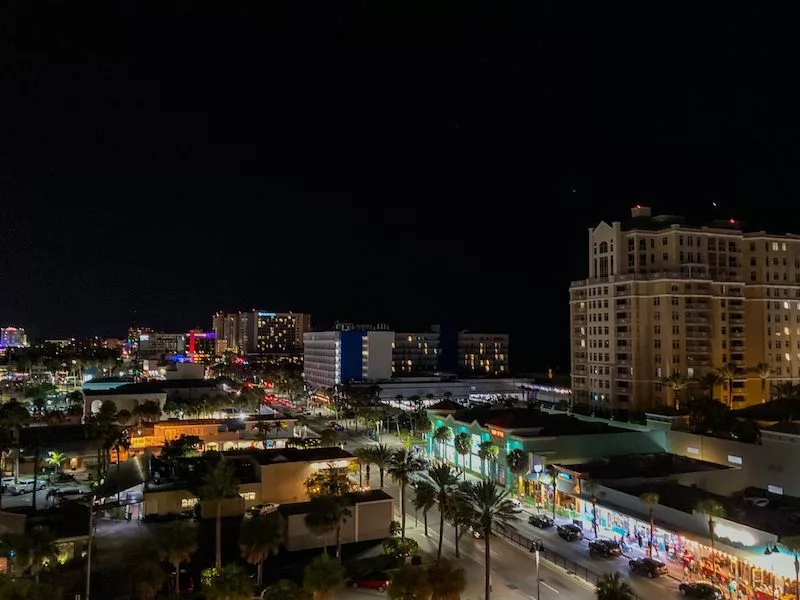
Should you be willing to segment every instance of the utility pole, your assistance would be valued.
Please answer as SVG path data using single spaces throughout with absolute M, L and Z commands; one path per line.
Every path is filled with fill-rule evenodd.
M 87 553 L 87 564 L 85 596 L 85 600 L 90 600 L 91 583 L 92 551 L 94 532 L 94 508 L 96 496 L 92 494 L 89 507 L 89 539 Z

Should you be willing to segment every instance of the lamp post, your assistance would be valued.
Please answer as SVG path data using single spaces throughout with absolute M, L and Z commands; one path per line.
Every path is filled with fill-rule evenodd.
M 543 542 L 540 538 L 533 541 L 529 551 L 535 554 L 536 572 L 536 600 L 540 600 L 540 552 L 543 551 Z
M 94 533 L 94 519 L 93 519 L 96 496 L 93 494 L 90 499 L 89 512 L 89 536 L 87 552 L 86 577 L 85 600 L 90 600 L 91 582 L 91 570 L 92 566 L 91 562 L 92 558 L 92 549 Z
M 774 567 L 774 559 L 771 559 L 772 583 L 772 598 L 775 599 L 776 595 L 775 570 Z M 780 551 L 776 544 L 773 544 L 771 549 L 767 543 L 767 545 L 763 553 L 766 556 L 770 556 L 773 554 L 780 553 Z M 795 560 L 795 565 L 796 573 L 800 571 L 800 563 L 799 565 L 796 557 Z
M 534 462 L 533 469 L 536 474 L 536 492 L 538 497 L 536 505 L 537 507 L 537 513 L 540 513 L 541 505 L 541 496 L 540 479 L 540 475 L 542 471 L 542 467 L 541 463 Z

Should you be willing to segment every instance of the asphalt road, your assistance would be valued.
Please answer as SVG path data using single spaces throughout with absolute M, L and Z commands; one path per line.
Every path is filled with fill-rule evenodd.
M 567 542 L 557 535 L 555 527 L 544 531 L 528 524 L 527 519 L 534 511 L 525 508 L 514 528 L 521 534 L 530 539 L 543 539 L 544 546 L 580 566 L 598 574 L 619 572 L 626 577 L 639 598 L 651 600 L 665 598 L 674 598 L 679 595 L 678 588 L 679 581 L 671 577 L 663 577 L 655 579 L 629 575 L 628 562 L 632 556 L 605 559 L 589 555 L 588 544 L 593 535 L 591 531 L 586 532 L 587 539 L 577 542 Z M 535 598 L 535 578 L 532 556 L 499 536 L 492 546 L 494 570 L 500 579 L 506 579 L 520 590 L 522 597 Z M 357 448 L 375 442 L 349 428 L 340 434 L 340 440 L 346 442 L 345 449 L 352 452 Z M 570 577 L 565 575 L 560 579 L 554 579 L 553 588 L 559 589 L 560 599 L 578 597 L 579 592 L 567 586 L 575 586 Z M 483 543 L 465 535 L 460 542 L 465 548 L 471 545 L 480 550 L 474 559 L 482 565 Z M 333 416 L 323 413 L 323 417 L 313 417 L 309 419 L 309 427 L 317 431 L 324 429 Z M 382 441 L 391 446 L 401 446 L 402 442 L 395 434 L 385 434 Z M 385 490 L 399 501 L 398 487 L 387 479 Z M 428 513 L 429 526 L 438 527 L 438 512 L 435 507 Z M 407 502 L 408 522 L 414 523 L 413 504 Z M 452 528 L 445 525 L 445 536 L 452 543 L 453 533 Z M 372 485 L 377 485 L 377 473 L 373 473 Z M 570 522 L 565 519 L 556 519 L 557 523 Z M 542 598 L 546 597 L 546 585 L 542 590 Z M 541 564 L 552 567 L 546 560 Z M 532 595 L 524 596 L 532 590 Z

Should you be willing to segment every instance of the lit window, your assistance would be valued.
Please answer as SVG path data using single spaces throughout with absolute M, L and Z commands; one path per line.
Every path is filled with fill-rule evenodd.
M 687 447 L 687 453 L 693 455 L 699 455 L 699 449 L 695 447 Z
M 768 485 L 767 488 L 768 493 L 770 493 L 778 495 L 783 495 L 783 488 L 779 486 L 772 485 Z
M 732 455 L 728 455 L 727 458 L 728 460 L 731 464 L 742 465 L 742 458 L 738 456 Z
M 184 509 L 190 509 L 194 507 L 198 502 L 198 498 L 182 498 L 181 501 L 181 508 Z
M 239 494 L 241 498 L 242 498 L 246 501 L 254 501 L 256 498 L 256 492 L 254 491 L 248 491 L 244 492 L 240 492 Z

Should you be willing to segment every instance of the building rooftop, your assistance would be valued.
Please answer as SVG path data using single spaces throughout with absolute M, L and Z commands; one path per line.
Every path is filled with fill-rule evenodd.
M 461 410 L 465 407 L 459 403 L 449 399 L 444 399 L 428 407 L 428 410 L 435 411 L 456 411 Z
M 101 443 L 99 438 L 93 437 L 85 425 L 81 424 L 67 424 L 54 426 L 38 426 L 34 425 L 20 430 L 20 445 L 24 448 L 30 448 L 38 446 L 47 450 L 56 449 L 62 451 L 75 450 L 85 448 L 94 448 Z
M 351 492 L 344 495 L 349 499 L 352 504 L 359 504 L 369 502 L 384 500 L 392 500 L 392 496 L 382 490 L 372 490 L 363 492 Z M 312 502 L 308 501 L 306 502 L 283 504 L 278 507 L 278 511 L 284 517 L 295 515 L 302 515 L 308 513 Z
M 159 492 L 180 489 L 186 490 L 196 493 L 202 485 L 204 477 L 212 465 L 207 456 L 197 456 L 178 459 L 172 463 L 153 457 L 150 461 L 150 470 L 146 484 L 146 491 L 151 492 Z M 233 469 L 236 480 L 241 484 L 255 483 L 260 481 L 260 475 L 248 452 L 235 453 L 227 452 L 223 454 Z M 156 480 L 154 473 L 160 473 Z
M 502 408 L 495 406 L 481 406 L 458 411 L 452 416 L 455 420 L 467 423 L 477 422 L 482 426 L 489 426 L 512 431 L 517 430 L 528 430 L 514 433 L 523 437 L 534 436 L 551 436 L 586 435 L 604 433 L 622 433 L 630 430 L 613 427 L 603 422 L 588 422 L 566 414 L 553 414 L 544 412 L 534 408 Z
M 163 393 L 169 390 L 184 389 L 193 389 L 202 388 L 213 389 L 219 387 L 219 382 L 215 380 L 199 379 L 177 379 L 173 380 L 162 380 L 146 381 L 134 383 L 124 383 L 112 389 L 83 389 L 84 395 L 100 396 L 105 395 L 132 394 L 159 393 Z M 106 382 L 111 378 L 102 380 L 91 380 L 90 383 Z
M 65 502 L 57 506 L 45 509 L 33 510 L 30 506 L 18 507 L 3 507 L 3 512 L 24 516 L 24 526 L 26 531 L 41 527 L 45 528 L 53 535 L 56 540 L 64 540 L 72 538 L 87 537 L 89 533 L 89 509 L 88 505 L 76 502 Z
M 232 450 L 221 453 L 226 457 L 240 457 L 245 456 L 250 457 L 262 466 L 278 463 L 293 462 L 321 462 L 355 458 L 352 454 L 337 447 L 317 447 L 304 449 L 292 448 L 258 450 L 248 449 Z
M 727 470 L 729 467 L 668 453 L 654 453 L 652 454 L 636 454 L 612 456 L 605 459 L 576 465 L 569 465 L 565 468 L 594 480 L 606 480 L 648 478 L 659 478 L 686 473 Z
M 694 486 L 687 486 L 672 482 L 661 483 L 623 484 L 603 484 L 608 487 L 633 496 L 638 497 L 645 493 L 656 493 L 659 497 L 659 504 L 690 514 L 699 502 L 706 499 L 716 500 L 725 508 L 726 519 L 738 523 L 763 531 L 781 536 L 800 535 L 800 501 L 789 497 L 778 497 L 771 495 L 768 507 L 755 507 L 745 500 L 743 493 L 728 497 L 720 496 Z

